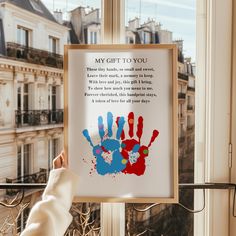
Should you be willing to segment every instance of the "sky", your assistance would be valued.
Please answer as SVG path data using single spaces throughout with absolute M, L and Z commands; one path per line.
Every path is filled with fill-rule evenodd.
M 193 62 L 195 61 L 196 39 L 196 0 L 126 0 L 125 7 L 126 25 L 129 20 L 135 17 L 141 17 L 141 23 L 145 22 L 149 18 L 154 19 L 162 24 L 162 28 L 173 32 L 173 39 L 184 39 L 184 55 L 188 57 L 190 56 Z M 44 3 L 51 11 L 56 10 L 61 10 L 65 13 L 79 6 L 87 6 L 97 8 L 101 8 L 101 0 L 42 0 Z

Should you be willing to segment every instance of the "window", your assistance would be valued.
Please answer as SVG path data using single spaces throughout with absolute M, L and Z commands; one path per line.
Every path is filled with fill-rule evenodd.
M 143 44 L 146 44 L 151 43 L 150 40 L 150 33 L 148 32 L 142 31 L 143 40 Z
M 21 84 L 18 84 L 17 91 L 17 109 L 19 110 L 23 109 L 21 107 L 22 102 L 22 98 L 20 97 L 22 97 L 21 93 L 22 95 L 21 88 Z
M 23 110 L 27 111 L 29 108 L 29 84 L 24 84 L 23 87 L 23 92 L 24 90 L 23 95 Z
M 231 37 L 231 26 L 232 0 L 219 1 L 211 0 L 190 0 L 146 1 L 126 0 L 125 13 L 119 4 L 125 1 L 119 0 L 104 0 L 104 32 L 103 43 L 118 43 L 126 41 L 126 43 L 144 43 L 149 42 L 162 43 L 166 42 L 171 43 L 174 38 L 179 47 L 178 58 L 178 70 L 181 74 L 179 79 L 184 83 L 179 88 L 179 92 L 185 94 L 187 85 L 195 90 L 195 79 L 191 83 L 189 75 L 196 75 L 196 124 L 194 117 L 189 114 L 186 120 L 187 124 L 180 124 L 179 128 L 181 137 L 186 135 L 186 126 L 193 126 L 197 136 L 187 134 L 187 147 L 179 149 L 180 155 L 181 181 L 193 181 L 193 174 L 196 182 L 217 181 L 229 182 L 228 158 L 229 130 L 228 125 L 230 101 L 230 68 Z M 126 217 L 122 216 L 124 208 L 122 204 L 104 204 L 102 216 L 104 231 L 111 235 L 121 235 L 126 225 L 126 231 L 135 232 L 140 232 L 144 235 L 155 235 L 148 226 L 156 227 L 160 232 L 164 232 L 162 226 L 168 228 L 170 235 L 193 235 L 197 236 L 220 235 L 229 235 L 229 230 L 235 222 L 229 224 L 229 191 L 208 191 L 206 198 L 208 208 L 201 214 L 190 215 L 174 206 L 163 206 L 159 208 L 152 208 L 142 215 L 134 211 L 132 205 L 126 205 Z M 194 194 L 190 193 L 181 194 L 180 202 L 189 203 L 189 207 L 201 208 L 203 202 L 202 192 Z M 188 44 L 185 39 L 181 45 L 182 35 L 177 33 L 174 29 L 178 23 L 190 37 L 195 35 L 195 28 L 197 29 L 197 44 Z M 75 24 L 75 33 L 72 38 L 78 36 L 80 42 L 94 43 L 93 35 L 89 34 Z M 150 29 L 147 35 L 141 33 L 137 29 L 147 21 L 149 16 L 156 19 L 155 30 Z M 119 29 L 121 20 L 116 20 L 125 16 L 126 21 L 138 18 L 133 22 L 127 35 L 127 29 Z M 191 61 L 191 66 L 184 64 L 188 53 L 191 49 L 193 60 L 196 46 L 198 52 L 196 58 L 197 66 L 194 65 L 195 60 Z M 186 94 L 183 99 L 187 99 L 187 103 L 179 105 L 181 111 L 185 110 L 186 105 L 195 106 L 195 97 L 189 103 Z M 160 12 L 167 5 L 162 22 L 158 18 L 164 15 Z M 70 0 L 68 10 L 77 7 Z M 197 20 L 197 27 L 195 26 L 196 20 L 190 18 L 196 15 Z M 183 155 L 189 152 L 190 160 Z M 166 219 L 158 218 L 165 213 Z M 187 170 L 191 176 L 185 178 Z M 144 225 L 149 231 L 142 231 Z M 109 17 L 110 11 L 116 16 Z M 186 86 L 183 81 L 190 81 Z M 194 143 L 196 143 L 195 153 L 194 157 Z M 123 30 L 125 34 L 119 33 Z M 190 144 L 191 149 L 187 151 Z M 166 24 L 171 25 L 172 29 Z M 181 14 L 184 9 L 185 13 Z M 186 166 L 191 168 L 185 169 Z
M 193 183 L 194 171 L 194 149 L 188 148 L 187 140 L 193 140 L 191 145 L 194 145 L 194 132 L 187 131 L 187 127 L 190 121 L 187 118 L 188 88 L 188 83 L 193 84 L 189 81 L 195 79 L 191 70 L 192 64 L 195 60 L 196 37 L 194 30 L 196 22 L 195 15 L 196 9 L 194 0 L 188 3 L 176 0 L 166 1 L 154 1 L 142 0 L 138 1 L 132 0 L 126 0 L 126 9 L 125 13 L 126 17 L 125 27 L 126 43 L 133 43 L 127 37 L 133 35 L 135 43 L 148 44 L 173 43 L 177 45 L 178 49 L 178 97 L 179 117 L 178 121 L 179 137 L 179 183 Z M 176 235 L 193 235 L 193 216 L 172 205 L 167 205 L 157 206 L 152 209 L 148 209 L 143 212 L 134 210 L 133 204 L 126 204 L 126 225 L 125 234 L 135 235 L 139 234 L 146 235 L 167 235 L 171 234 Z M 193 197 L 193 191 L 180 192 L 180 201 L 185 203 L 188 207 L 193 208 L 194 204 Z M 145 204 L 137 204 L 136 208 L 145 208 Z M 191 124 L 194 126 L 194 114 L 192 111 L 193 120 Z M 174 216 L 169 212 L 174 211 Z M 194 90 L 191 96 L 195 96 Z M 181 222 L 177 219 L 181 216 Z
M 126 40 L 126 44 L 134 44 L 135 42 L 133 37 L 128 37 L 127 35 Z
M 48 109 L 52 110 L 56 110 L 57 108 L 57 86 L 49 85 L 48 90 Z
M 17 43 L 24 46 L 28 47 L 32 46 L 31 44 L 32 30 L 30 30 L 21 26 L 17 26 Z
M 90 44 L 97 44 L 97 32 L 95 31 L 96 32 L 92 31 L 90 33 L 90 39 L 89 40 Z
M 38 0 L 34 1 L 36 0 L 30 0 L 30 3 L 34 10 L 39 11 L 37 12 L 43 13 L 43 9 L 42 11 L 41 7 L 37 1 Z
M 49 36 L 49 51 L 53 53 L 58 54 L 59 52 L 59 39 L 55 37 Z
M 53 160 L 59 153 L 59 139 L 53 139 L 52 142 L 52 154 Z
M 48 170 L 51 170 L 53 166 L 53 162 L 54 158 L 58 155 L 61 150 L 60 141 L 61 140 L 56 138 L 54 139 L 50 139 L 48 142 Z
M 24 182 L 24 176 L 26 176 L 32 174 L 31 172 L 32 164 L 32 160 L 33 158 L 32 153 L 32 144 L 22 144 L 17 147 L 17 177 L 21 179 L 22 182 Z
M 57 87 L 56 86 L 52 86 L 52 107 L 51 105 L 52 109 L 52 110 L 56 110 L 56 105 L 57 91 Z
M 22 83 L 18 83 L 17 86 L 17 111 L 19 116 L 17 117 L 18 121 L 16 121 L 20 124 L 26 124 L 28 123 L 30 118 L 29 114 L 30 108 L 30 96 L 31 88 L 30 84 Z

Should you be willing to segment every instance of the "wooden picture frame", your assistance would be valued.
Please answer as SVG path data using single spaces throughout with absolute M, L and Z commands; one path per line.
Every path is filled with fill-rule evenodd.
M 175 44 L 152 44 L 150 45 L 66 45 L 64 53 L 64 147 L 66 154 L 69 158 L 69 167 L 81 177 L 75 200 L 79 202 L 98 202 L 157 203 L 178 203 L 178 115 L 177 110 L 178 106 L 177 87 L 177 48 Z M 117 142 L 121 143 L 118 149 L 112 144 Z M 152 133 L 152 138 L 148 145 Z M 124 139 L 124 130 L 126 134 Z

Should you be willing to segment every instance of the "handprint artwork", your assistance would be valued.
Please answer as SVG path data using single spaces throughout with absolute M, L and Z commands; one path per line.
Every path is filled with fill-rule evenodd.
M 87 129 L 83 130 L 83 134 L 86 139 L 89 143 L 92 148 L 92 152 L 95 157 L 96 161 L 95 167 L 98 174 L 102 175 L 123 173 L 126 174 L 133 174 L 139 176 L 144 175 L 146 168 L 146 159 L 149 154 L 149 149 L 154 141 L 155 141 L 159 134 L 158 130 L 153 130 L 153 132 L 149 144 L 146 146 L 141 143 L 141 139 L 143 131 L 143 118 L 141 115 L 138 119 L 137 130 L 136 134 L 137 138 L 134 137 L 134 112 L 129 112 L 127 121 L 129 129 L 128 134 L 128 138 L 125 137 L 124 126 L 126 121 L 124 117 L 117 117 L 116 122 L 117 126 L 117 130 L 114 139 L 113 134 L 113 125 L 114 121 L 112 113 L 108 111 L 107 116 L 107 131 L 105 132 L 104 128 L 103 119 L 100 115 L 98 118 L 98 131 L 100 138 L 100 142 L 98 145 L 94 145 Z

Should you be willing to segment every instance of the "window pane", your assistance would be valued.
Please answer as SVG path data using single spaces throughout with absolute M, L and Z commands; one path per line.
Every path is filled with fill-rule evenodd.
M 30 39 L 30 30 L 26 29 L 21 26 L 18 26 L 17 29 L 17 43 L 18 43 L 24 46 L 31 46 L 29 45 Z
M 22 169 L 21 161 L 22 157 L 21 159 L 21 149 L 22 151 L 21 146 L 20 144 L 17 148 L 17 177 L 21 177 L 22 175 L 22 174 L 21 167 Z
M 195 118 L 194 114 L 195 98 L 195 77 L 194 73 L 195 69 L 195 50 L 196 46 L 195 33 L 196 15 L 195 0 L 188 1 L 182 0 L 156 1 L 148 0 L 126 0 L 126 6 L 125 13 L 126 17 L 125 40 L 127 44 L 144 44 L 175 43 L 178 47 L 178 107 L 179 153 L 179 183 L 194 183 L 194 130 Z M 150 209 L 147 204 L 126 204 L 126 235 L 193 235 L 193 215 L 178 206 L 163 204 L 155 206 Z M 189 208 L 193 209 L 194 203 L 194 194 L 192 190 L 185 190 L 180 193 L 180 202 Z M 155 188 L 155 182 L 152 183 Z
M 28 145 L 24 145 L 24 164 L 23 162 L 24 166 L 24 176 L 26 176 L 30 174 L 31 174 L 31 169 L 30 171 L 31 165 L 31 161 L 32 155 L 31 157 L 32 150 L 31 152 L 32 147 L 31 144 L 26 144 Z
M 56 37 L 49 36 L 49 51 L 53 53 L 59 53 L 59 39 L 55 38 Z
M 93 0 L 81 1 L 77 1 L 73 0 L 63 1 L 56 0 L 52 2 L 44 0 L 44 4 L 52 11 L 56 9 L 61 9 L 63 16 L 65 20 L 64 24 L 70 28 L 68 39 L 68 42 L 72 44 L 82 43 L 83 44 L 95 44 L 100 43 L 101 27 L 101 0 L 91 1 Z M 71 209 L 71 213 L 74 219 L 67 232 L 66 235 L 81 235 L 79 234 L 88 235 L 99 235 L 100 229 L 100 204 L 94 203 L 74 203 Z M 56 109 L 56 97 L 60 95 L 56 93 L 56 86 L 52 86 L 51 97 L 50 95 L 48 99 L 51 104 L 51 110 Z M 56 150 L 56 139 L 54 139 L 54 143 L 52 143 L 52 157 L 54 157 L 59 150 Z M 50 45 L 51 48 L 53 48 L 53 41 Z M 84 216 L 83 213 L 87 213 Z M 89 218 L 89 220 L 86 224 L 86 222 Z M 88 222 L 94 222 L 91 224 Z
M 37 183 L 45 183 L 47 178 L 47 171 L 51 166 L 52 160 L 63 148 L 63 72 L 63 49 L 65 43 L 99 43 L 100 33 L 101 0 L 95 1 L 58 0 L 50 1 L 33 1 L 29 1 L 30 7 L 18 5 L 20 1 L 13 1 L 12 4 L 18 16 L 12 18 L 12 24 L 9 25 L 8 17 L 13 11 L 9 8 L 1 8 L 1 22 L 9 28 L 5 33 L 6 47 L 2 47 L 2 54 L 6 56 L 4 60 L 7 70 L 1 68 L 0 88 L 7 94 L 0 93 L 0 130 L 3 136 L 0 142 L 0 161 L 1 183 L 16 183 L 26 181 L 30 184 Z M 26 189 L 23 202 L 11 210 L 0 205 L 0 234 L 14 235 L 22 230 L 29 210 L 40 198 L 41 191 Z M 69 229 L 67 235 L 80 235 L 99 234 L 100 228 L 100 204 L 90 203 L 79 204 L 74 202 L 72 210 L 74 220 Z M 14 189 L 7 190 L 0 190 L 0 197 L 11 202 L 18 190 Z M 17 84 L 7 78 L 9 73 L 14 73 Z M 33 24 L 28 17 L 29 13 L 38 24 Z M 94 32 L 92 39 L 86 32 Z M 11 127 L 5 126 L 8 122 L 12 122 Z M 33 146 L 28 145 L 28 142 L 33 142 Z M 49 13 L 55 13 L 55 18 Z M 20 70 L 15 70 L 15 68 L 20 66 Z M 5 116 L 10 112 L 12 116 Z M 14 111 L 18 108 L 22 111 Z M 15 35 L 10 34 L 16 31 Z M 15 203 L 20 202 L 19 198 Z

